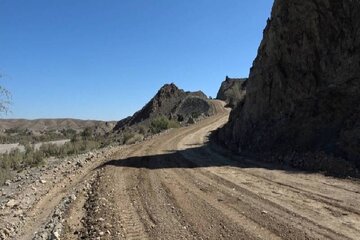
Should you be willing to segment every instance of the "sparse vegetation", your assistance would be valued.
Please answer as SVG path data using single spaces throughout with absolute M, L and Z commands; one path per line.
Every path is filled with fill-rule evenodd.
M 171 120 L 170 120 L 164 116 L 160 116 L 151 121 L 150 128 L 151 132 L 154 134 L 159 133 L 162 131 L 172 128 L 176 128 L 180 127 L 180 125 L 177 121 Z
M 144 136 L 140 134 L 133 134 L 133 136 L 126 141 L 125 144 L 133 144 L 142 140 L 143 140 Z
M 93 130 L 91 128 L 87 127 L 88 128 L 85 128 L 81 134 L 81 135 L 83 138 L 83 139 L 87 140 L 92 138 L 93 136 Z
M 28 142 L 24 142 L 23 144 L 25 147 L 25 151 L 21 152 L 19 149 L 13 150 L 8 153 L 0 154 L 0 185 L 4 183 L 6 179 L 10 177 L 12 171 L 20 171 L 29 167 L 35 167 L 40 165 L 45 164 L 45 159 L 51 157 L 57 157 L 62 158 L 68 156 L 84 153 L 92 150 L 101 148 L 108 145 L 112 142 L 102 137 L 95 138 L 92 133 L 89 129 L 85 129 L 84 131 L 79 134 L 75 134 L 70 142 L 65 143 L 64 145 L 48 144 L 44 144 L 37 150 L 34 149 L 33 145 Z M 69 134 L 73 134 L 73 132 L 69 132 Z
M 43 142 L 60 140 L 65 139 L 70 139 L 74 137 L 77 133 L 75 130 L 71 129 L 64 129 L 60 131 L 51 130 L 36 134 L 28 130 L 25 130 L 16 128 L 12 128 L 4 131 L 0 136 L 0 143 L 2 144 L 13 143 L 21 143 L 19 144 L 30 143 Z
M 100 148 L 101 145 L 100 142 L 95 141 L 91 140 L 81 140 L 79 141 L 71 141 L 67 143 L 66 143 L 62 146 L 58 146 L 54 144 L 45 144 L 40 147 L 39 151 L 43 153 L 44 157 L 65 157 L 71 155 L 83 153 L 94 149 Z
M 146 131 L 144 126 L 140 126 L 139 129 L 139 134 L 144 135 L 146 134 Z
M 130 139 L 134 137 L 134 133 L 130 132 L 125 132 L 123 135 L 123 144 L 126 144 Z
M 28 167 L 31 167 L 38 166 L 44 163 L 44 153 L 41 151 L 35 151 L 33 147 L 26 146 L 26 150 L 23 152 L 19 152 L 21 151 L 17 149 L 5 154 L 1 154 L 0 157 L 0 184 L 3 184 L 7 178 L 9 178 L 11 174 L 11 170 L 19 171 Z

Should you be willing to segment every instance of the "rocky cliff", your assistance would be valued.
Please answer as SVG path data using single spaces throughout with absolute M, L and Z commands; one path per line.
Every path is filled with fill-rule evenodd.
M 303 167 L 311 166 L 318 168 L 312 162 L 317 157 L 311 153 L 318 153 L 335 158 L 345 159 L 346 163 L 360 165 L 360 13 L 360 0 L 276 0 L 273 7 L 271 16 L 264 31 L 264 37 L 258 51 L 258 55 L 252 67 L 247 85 L 247 94 L 244 106 L 236 109 L 231 113 L 230 121 L 219 133 L 219 138 L 228 146 L 237 151 L 280 153 L 288 154 L 285 160 L 298 166 Z M 328 164 L 327 159 L 318 164 Z M 295 158 L 299 155 L 308 156 Z
M 245 100 L 247 79 L 245 78 L 232 78 L 226 77 L 226 78 L 222 83 L 220 88 L 217 94 L 217 99 L 225 101 L 229 107 L 234 108 L 239 102 L 243 102 Z

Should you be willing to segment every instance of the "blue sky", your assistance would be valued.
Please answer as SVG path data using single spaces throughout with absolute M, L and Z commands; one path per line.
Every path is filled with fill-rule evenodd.
M 270 13 L 273 0 L 121 0 L 0 0 L 0 72 L 2 76 L 0 83 L 13 93 L 12 113 L 5 118 L 50 118 L 67 117 L 87 119 L 117 120 L 132 114 L 143 106 L 157 91 L 163 84 L 172 82 L 186 90 L 203 90 L 207 95 L 215 96 L 221 82 L 227 75 L 231 77 L 247 77 L 262 37 L 262 33 Z

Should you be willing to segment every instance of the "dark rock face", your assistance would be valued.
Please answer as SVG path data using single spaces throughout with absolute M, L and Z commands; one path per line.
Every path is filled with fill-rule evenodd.
M 300 153 L 313 152 L 322 152 L 328 155 L 340 157 L 360 166 L 360 13 L 360 0 L 276 0 L 273 7 L 271 17 L 264 32 L 264 37 L 258 51 L 258 55 L 253 65 L 247 85 L 247 96 L 243 107 L 238 107 L 232 111 L 229 123 L 219 133 L 220 139 L 228 146 L 239 151 L 268 152 L 279 152 L 286 153 L 295 151 Z
M 202 98 L 198 97 L 188 96 L 182 101 L 180 103 L 176 108 L 174 112 L 174 115 L 184 119 L 189 117 L 196 118 L 202 114 L 207 114 L 208 116 L 211 112 L 211 106 L 207 101 Z
M 126 118 L 118 122 L 114 129 L 116 131 L 125 127 L 129 127 L 141 123 L 145 126 L 153 119 L 160 116 L 164 116 L 170 119 L 185 121 L 194 115 L 210 115 L 214 113 L 211 105 L 208 101 L 207 97 L 202 91 L 192 92 L 186 92 L 178 88 L 175 84 L 171 83 L 172 84 L 165 84 L 157 93 L 141 110 L 137 112 L 131 117 Z
M 225 81 L 223 81 L 219 90 L 217 94 L 217 99 L 225 101 L 229 107 L 234 108 L 238 103 L 243 101 L 245 100 L 246 92 L 246 87 L 247 79 L 245 78 L 232 78 L 226 77 Z

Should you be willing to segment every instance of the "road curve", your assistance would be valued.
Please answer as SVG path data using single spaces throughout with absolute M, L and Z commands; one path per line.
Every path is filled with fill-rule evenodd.
M 64 235 L 66 239 L 150 239 L 360 239 L 360 186 L 358 182 L 327 177 L 320 174 L 309 174 L 291 170 L 283 170 L 276 166 L 262 164 L 219 150 L 207 143 L 209 134 L 227 121 L 229 112 L 220 101 L 212 101 L 216 110 L 215 115 L 188 127 L 171 130 L 144 142 L 129 146 L 112 155 L 112 159 L 97 168 L 97 174 L 88 197 L 78 199 L 68 213 L 65 221 L 68 225 Z

